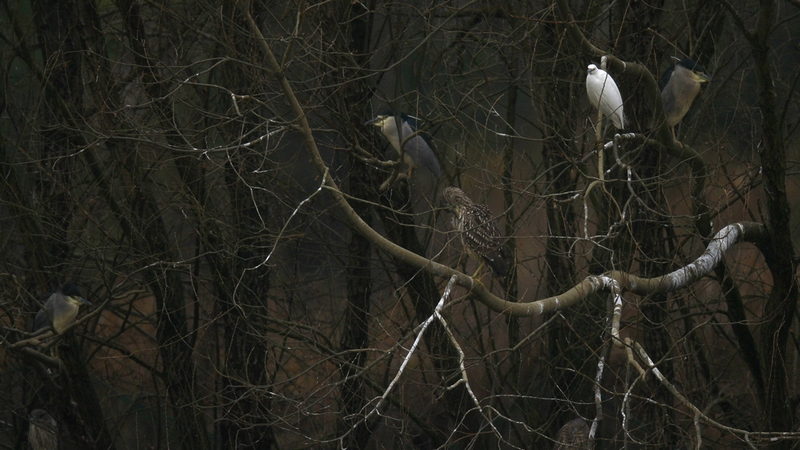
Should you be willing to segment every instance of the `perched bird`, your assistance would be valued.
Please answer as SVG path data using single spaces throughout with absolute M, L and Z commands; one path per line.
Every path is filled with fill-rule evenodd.
M 447 207 L 454 215 L 452 221 L 454 228 L 460 232 L 463 245 L 468 252 L 481 259 L 481 263 L 473 276 L 476 277 L 485 264 L 488 264 L 504 286 L 510 265 L 509 256 L 500 233 L 494 221 L 491 211 L 484 205 L 475 203 L 460 189 L 453 187 L 447 187 L 442 192 L 442 197 Z
M 667 124 L 672 127 L 679 123 L 688 111 L 701 88 L 701 84 L 711 80 L 701 65 L 689 59 L 672 57 L 677 63 L 665 71 L 659 81 L 659 85 Z
M 622 97 L 618 88 L 612 77 L 605 71 L 599 68 L 594 64 L 590 64 L 588 68 L 586 82 L 587 93 L 591 104 L 602 112 L 604 116 L 608 117 L 617 129 L 623 129 L 625 125 Z
M 28 444 L 28 448 L 32 450 L 58 450 L 58 428 L 57 423 L 53 417 L 43 409 L 33 409 L 29 416 Z
M 576 418 L 562 426 L 557 435 L 554 450 L 587 450 L 591 449 L 589 438 L 589 428 L 586 422 L 581 418 Z
M 437 179 L 442 175 L 439 163 L 434 151 L 434 147 L 429 136 L 423 131 L 407 140 L 405 145 L 404 160 L 409 167 L 407 177 L 410 178 L 416 167 L 426 167 Z M 387 138 L 396 151 L 400 152 L 400 146 L 404 139 L 417 132 L 417 125 L 415 119 L 403 113 L 395 115 L 390 112 L 380 114 L 373 119 L 365 123 L 365 125 L 372 125 L 380 128 L 381 133 Z
M 92 305 L 82 297 L 77 287 L 70 283 L 66 283 L 51 293 L 43 305 L 43 309 L 38 312 L 34 320 L 34 330 L 37 331 L 50 325 L 55 333 L 60 334 L 75 321 L 81 305 Z

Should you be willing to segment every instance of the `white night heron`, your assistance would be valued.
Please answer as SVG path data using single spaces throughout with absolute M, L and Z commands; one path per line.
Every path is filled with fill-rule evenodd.
M 410 136 L 415 135 L 407 140 L 404 147 L 404 160 L 409 167 L 407 177 L 410 178 L 415 168 L 421 166 L 427 168 L 437 179 L 442 175 L 439 163 L 434 151 L 434 146 L 430 140 L 430 136 L 423 132 L 414 135 L 417 131 L 416 119 L 403 113 L 395 115 L 390 112 L 385 112 L 380 114 L 373 119 L 365 123 L 365 125 L 372 125 L 380 128 L 381 133 L 388 139 L 394 149 L 399 153 L 401 143 Z M 398 126 L 402 132 L 398 134 Z
M 591 104 L 602 112 L 604 116 L 608 117 L 617 129 L 623 129 L 625 125 L 622 97 L 616 83 L 610 75 L 605 71 L 599 68 L 594 64 L 590 64 L 588 68 L 586 82 L 587 93 Z

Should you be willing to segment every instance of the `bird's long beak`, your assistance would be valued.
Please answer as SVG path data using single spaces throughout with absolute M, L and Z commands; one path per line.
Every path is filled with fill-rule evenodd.
M 380 118 L 382 117 L 376 117 L 374 118 L 369 120 L 364 123 L 365 126 L 369 125 L 373 125 L 383 119 Z
M 77 300 L 78 302 L 84 304 L 88 306 L 92 306 L 92 303 L 85 299 L 81 297 L 77 298 Z
M 704 72 L 697 70 L 693 70 L 691 71 L 692 75 L 692 78 L 696 81 L 700 83 L 703 83 L 711 81 L 712 79 L 709 75 Z

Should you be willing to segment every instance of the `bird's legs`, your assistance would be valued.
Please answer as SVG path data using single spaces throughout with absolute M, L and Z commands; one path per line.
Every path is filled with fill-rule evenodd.
M 401 181 L 403 180 L 410 181 L 411 176 L 414 170 L 413 166 L 410 166 L 408 171 L 406 172 L 401 173 L 396 177 L 396 181 Z
M 483 287 L 486 288 L 479 277 L 479 273 L 481 272 L 485 265 L 485 261 L 482 260 L 480 264 L 477 269 L 471 277 L 473 279 L 479 284 Z
M 485 261 L 481 261 L 481 262 L 477 269 L 472 276 L 472 278 L 477 278 L 478 275 L 484 267 L 485 265 Z

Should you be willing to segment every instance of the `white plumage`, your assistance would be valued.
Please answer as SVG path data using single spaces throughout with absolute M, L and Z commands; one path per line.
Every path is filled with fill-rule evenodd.
M 605 71 L 599 68 L 594 64 L 589 64 L 586 81 L 587 94 L 591 104 L 602 112 L 604 116 L 608 117 L 617 129 L 623 129 L 625 124 L 622 99 L 620 92 L 613 78 Z

